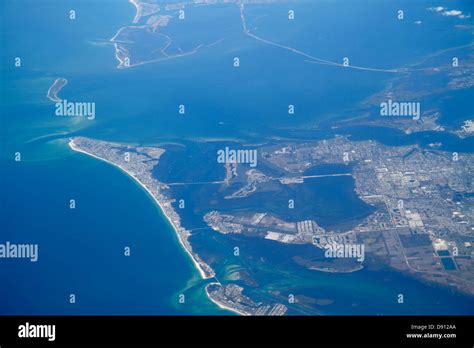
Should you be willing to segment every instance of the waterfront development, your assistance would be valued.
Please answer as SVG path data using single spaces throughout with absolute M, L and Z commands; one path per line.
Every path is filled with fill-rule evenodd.
M 223 181 L 198 182 L 198 186 L 219 186 L 207 195 L 223 213 L 213 210 L 201 217 L 211 229 L 225 235 L 236 235 L 265 240 L 270 244 L 276 242 L 284 245 L 311 246 L 305 250 L 298 248 L 286 252 L 296 266 L 313 271 L 336 273 L 350 273 L 360 271 L 364 266 L 370 268 L 389 267 L 409 274 L 421 280 L 453 287 L 467 294 L 474 294 L 474 266 L 470 257 L 470 239 L 471 227 L 466 223 L 472 219 L 471 199 L 465 194 L 472 191 L 472 181 L 469 174 L 473 171 L 474 159 L 469 153 L 453 159 L 451 154 L 436 150 L 424 150 L 416 146 L 386 147 L 372 141 L 352 142 L 342 136 L 314 143 L 265 146 L 259 149 L 261 165 L 272 166 L 272 173 L 279 168 L 279 175 L 275 177 L 253 169 L 251 164 L 239 166 L 235 160 L 232 175 Z M 193 230 L 211 233 L 204 228 L 184 228 L 178 211 L 185 210 L 185 200 L 174 198 L 171 187 L 152 176 L 160 157 L 167 151 L 156 147 L 138 147 L 77 137 L 70 140 L 71 148 L 117 166 L 140 183 L 154 199 L 172 225 L 183 247 L 190 256 L 203 278 L 216 278 L 214 256 L 215 250 L 209 249 L 200 255 L 193 250 L 190 240 Z M 294 209 L 290 204 L 286 210 L 272 208 L 248 209 L 248 202 L 255 196 L 277 192 L 276 201 L 288 189 L 294 192 L 298 205 L 311 206 L 304 191 L 305 181 L 352 176 L 358 198 L 373 207 L 373 211 L 351 228 L 345 226 L 327 230 L 319 225 L 310 212 L 300 208 L 296 214 L 289 213 Z M 279 296 L 273 296 L 272 301 L 256 302 L 243 294 L 244 287 L 229 280 L 223 284 L 218 281 L 206 285 L 206 294 L 220 306 L 241 314 L 264 315 L 284 315 L 288 309 Z M 302 175 L 319 166 L 336 164 L 351 166 L 351 173 L 308 175 Z M 242 279 L 247 286 L 266 286 L 255 277 L 251 269 L 241 265 L 231 280 Z M 289 313 L 300 313 L 297 296 Z M 215 166 L 221 166 L 221 174 L 228 173 L 226 166 L 217 160 Z M 210 210 L 209 206 L 201 201 L 200 206 L 202 211 Z M 193 186 L 193 181 L 171 184 Z M 239 256 L 240 246 L 233 250 Z M 243 200 L 243 204 L 228 203 Z M 304 214 L 299 222 L 295 217 Z
M 39 6 L 22 1 L 4 4 L 7 32 L 15 31 L 17 40 L 6 39 L 2 71 L 4 77 L 1 162 L 2 208 L 0 245 L 36 246 L 35 253 L 16 258 L 0 248 L 0 277 L 6 281 L 0 292 L 0 313 L 13 314 L 319 315 L 472 315 L 474 306 L 473 216 L 473 98 L 474 74 L 471 12 L 461 1 L 433 3 L 429 1 L 375 4 L 362 0 L 358 3 L 254 0 L 183 1 L 49 2 L 41 18 L 34 16 Z M 51 38 L 50 44 L 39 44 L 44 34 Z M 52 43 L 62 42 L 61 55 Z
M 167 186 L 162 184 L 152 177 L 151 172 L 155 165 L 157 165 L 160 157 L 165 151 L 159 148 L 141 147 L 133 149 L 133 152 L 127 152 L 128 147 L 123 148 L 118 144 L 114 144 L 82 138 L 76 138 L 69 141 L 69 145 L 74 151 L 79 151 L 117 166 L 133 178 L 150 194 L 161 209 L 175 231 L 182 246 L 189 255 L 203 278 L 209 278 L 215 275 L 210 267 L 201 260 L 199 256 L 194 253 L 188 240 L 189 232 L 181 226 L 180 218 L 172 206 L 173 199 L 165 196 L 162 192 Z

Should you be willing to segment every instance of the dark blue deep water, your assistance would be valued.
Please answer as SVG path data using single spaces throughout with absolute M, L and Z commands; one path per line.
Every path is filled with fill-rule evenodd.
M 185 142 L 188 151 L 198 151 L 202 140 L 262 143 L 272 138 L 315 139 L 345 133 L 357 140 L 374 139 L 388 145 L 440 142 L 446 151 L 473 151 L 472 139 L 460 140 L 453 135 L 425 133 L 408 136 L 392 129 L 355 128 L 319 131 L 302 130 L 304 126 L 350 115 L 343 114 L 383 87 L 391 76 L 383 73 L 339 70 L 335 68 L 307 63 L 300 57 L 275 47 L 264 45 L 243 35 L 237 6 L 218 6 L 219 15 L 205 8 L 188 10 L 188 18 L 209 24 L 194 37 L 188 39 L 186 26 L 174 28 L 184 47 L 211 40 L 205 35 L 224 39 L 221 43 L 190 56 L 118 71 L 113 47 L 107 42 L 120 27 L 131 24 L 136 9 L 126 1 L 7 1 L 0 3 L 1 35 L 1 65 L 0 243 L 38 243 L 40 259 L 35 264 L 25 260 L 0 260 L 0 314 L 226 314 L 207 299 L 197 272 L 159 210 L 139 186 L 116 168 L 68 149 L 67 138 L 79 135 L 111 141 L 147 144 L 166 142 Z M 355 64 L 391 68 L 415 63 L 432 52 L 470 42 L 469 31 L 452 33 L 453 19 L 436 17 L 425 8 L 438 4 L 431 1 L 407 1 L 404 5 L 410 17 L 406 23 L 386 20 L 397 8 L 391 1 L 380 7 L 370 0 L 356 4 L 351 2 L 322 2 L 315 12 L 309 1 L 294 5 L 300 19 L 290 25 L 279 16 L 287 14 L 289 5 L 247 7 L 250 27 L 261 27 L 261 35 L 333 61 L 349 55 Z M 228 256 L 237 242 L 247 247 L 251 261 L 262 257 L 281 267 L 273 275 L 256 261 L 254 270 L 264 282 L 280 289 L 283 294 L 295 288 L 314 297 L 333 299 L 333 304 L 319 308 L 322 314 L 473 314 L 474 299 L 447 289 L 424 284 L 391 271 L 361 272 L 345 275 L 306 272 L 293 278 L 283 276 L 295 271 L 294 265 L 285 261 L 289 246 L 269 244 L 265 241 L 233 240 L 202 229 L 192 239 L 197 251 L 217 262 L 217 276 L 225 275 L 227 266 L 240 262 Z M 322 207 L 329 202 L 320 217 L 323 226 L 338 226 L 347 211 L 351 219 L 366 216 L 371 210 L 352 194 L 352 180 L 327 180 L 312 186 L 308 194 L 316 194 L 315 203 Z M 96 102 L 96 119 L 92 121 L 60 118 L 54 116 L 54 105 L 45 97 L 49 87 L 57 77 L 67 78 L 69 83 L 60 93 L 62 98 Z M 179 194 L 195 204 L 195 213 L 184 215 L 185 226 L 203 227 L 198 196 L 185 189 Z M 166 175 L 169 179 L 188 177 L 186 159 L 163 159 L 179 169 Z M 442 104 L 446 114 L 454 113 L 457 105 L 448 99 Z M 406 305 L 399 307 L 392 300 L 399 292 L 406 294 Z M 289 104 L 295 104 L 296 114 L 290 118 L 286 112 Z M 214 178 L 216 173 L 197 170 L 203 178 Z M 421 18 L 425 24 L 422 28 L 407 24 Z M 232 59 L 240 56 L 241 68 L 232 68 Z M 14 68 L 14 57 L 22 57 L 22 68 Z M 186 117 L 178 114 L 179 104 L 186 104 Z M 76 9 L 76 21 L 69 21 L 69 9 Z M 78 202 L 75 211 L 67 208 L 71 198 Z M 186 304 L 179 304 L 177 300 L 180 293 L 186 294 Z M 21 152 L 22 162 L 13 162 L 14 152 Z M 68 303 L 70 293 L 76 294 L 76 304 Z M 125 257 L 122 250 L 131 246 L 131 257 Z M 450 6 L 464 6 L 465 1 L 451 1 Z M 454 102 L 466 99 L 459 94 L 453 96 Z M 270 204 L 268 198 L 261 196 L 261 202 Z

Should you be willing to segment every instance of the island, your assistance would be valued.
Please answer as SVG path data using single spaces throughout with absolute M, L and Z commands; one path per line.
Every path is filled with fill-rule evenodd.
M 68 83 L 67 79 L 63 78 L 57 78 L 48 90 L 47 95 L 48 98 L 54 102 L 57 103 L 61 102 L 62 100 L 58 95 L 64 86 Z

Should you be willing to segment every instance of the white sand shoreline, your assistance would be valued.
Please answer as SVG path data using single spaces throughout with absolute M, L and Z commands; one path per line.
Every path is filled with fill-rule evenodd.
M 169 223 L 173 228 L 183 249 L 184 249 L 191 259 L 193 263 L 197 269 L 202 279 L 208 279 L 214 277 L 211 275 L 207 275 L 202 268 L 199 262 L 195 258 L 193 254 L 188 249 L 184 243 L 181 236 L 178 232 L 178 229 L 173 222 L 165 212 L 164 208 L 160 202 L 145 185 L 134 176 L 125 169 L 113 162 L 90 153 L 79 148 L 75 145 L 73 139 L 70 139 L 68 144 L 71 149 L 75 151 L 80 152 L 110 164 L 120 169 L 132 178 L 143 188 L 145 189 L 159 207 L 162 213 L 166 218 Z
M 54 102 L 54 103 L 58 103 L 62 102 L 62 100 L 58 95 L 59 92 L 68 84 L 68 80 L 64 78 L 56 78 L 52 85 L 49 88 L 47 94 L 47 98 Z M 64 83 L 58 88 L 57 85 L 62 82 Z M 57 91 L 53 91 L 54 88 L 57 88 Z
M 209 293 L 207 288 L 211 285 L 221 285 L 220 283 L 214 282 L 207 285 L 206 284 L 205 291 L 207 296 L 212 302 L 216 304 L 219 308 L 228 310 L 243 316 L 249 316 L 249 314 L 244 312 L 242 312 L 236 309 L 225 305 L 212 298 Z
M 169 223 L 173 228 L 181 246 L 189 256 L 200 275 L 201 279 L 206 279 L 213 278 L 215 274 L 206 274 L 201 265 L 195 258 L 191 251 L 188 249 L 182 239 L 182 235 L 178 232 L 178 228 L 166 213 L 164 208 L 160 202 L 144 184 L 133 175 L 125 169 L 118 165 L 104 158 L 95 155 L 79 148 L 75 144 L 73 138 L 71 138 L 68 144 L 70 148 L 74 151 L 82 153 L 112 165 L 118 168 L 132 178 L 152 197 L 154 201 L 159 207 L 162 213 L 166 218 Z M 218 282 L 213 282 L 206 285 L 205 290 L 206 296 L 215 304 L 222 309 L 228 310 L 237 314 L 245 316 L 248 316 L 249 314 L 228 306 L 222 303 L 217 301 L 211 297 L 207 289 L 209 285 L 215 284 L 222 285 Z M 210 270 L 214 273 L 214 272 L 210 266 L 206 265 Z

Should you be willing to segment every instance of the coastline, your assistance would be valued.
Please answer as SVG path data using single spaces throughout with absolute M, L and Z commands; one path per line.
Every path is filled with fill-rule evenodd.
M 224 37 L 208 44 L 199 44 L 192 49 L 185 52 L 181 51 L 177 51 L 174 53 L 165 53 L 166 49 L 172 44 L 172 39 L 166 35 L 158 32 L 158 34 L 165 36 L 169 41 L 160 48 L 161 54 L 160 56 L 153 58 L 153 57 L 132 63 L 131 58 L 130 49 L 123 45 L 131 41 L 122 32 L 127 29 L 137 29 L 150 30 L 151 27 L 155 31 L 157 27 L 147 22 L 140 24 L 142 17 L 147 17 L 151 19 L 156 16 L 161 10 L 161 6 L 164 6 L 166 12 L 170 10 L 167 8 L 167 4 L 160 5 L 157 3 L 152 2 L 148 3 L 140 0 L 129 0 L 127 1 L 135 7 L 135 14 L 133 19 L 131 25 L 126 25 L 118 29 L 114 36 L 109 40 L 114 46 L 116 59 L 120 63 L 115 67 L 118 69 L 126 69 L 152 63 L 155 63 L 177 58 L 183 57 L 197 53 L 200 50 L 205 47 L 211 47 L 218 44 L 224 40 Z M 117 39 L 124 35 L 125 37 L 123 40 Z M 167 26 L 167 22 L 162 26 Z M 162 17 L 165 15 L 158 15 Z
M 133 20 L 133 23 L 138 23 L 141 17 L 141 14 L 142 12 L 140 4 L 138 0 L 129 0 L 129 4 L 130 2 L 136 9 L 136 13 Z
M 214 277 L 213 270 L 208 266 L 212 273 L 207 274 L 204 270 L 202 266 L 196 259 L 192 252 L 188 248 L 182 239 L 182 235 L 178 232 L 178 228 L 168 215 L 166 213 L 164 208 L 162 204 L 153 194 L 150 189 L 131 173 L 121 166 L 106 159 L 95 155 L 84 150 L 76 146 L 72 137 L 68 144 L 70 148 L 74 151 L 79 152 L 103 161 L 116 167 L 120 169 L 130 177 L 144 189 L 153 199 L 160 209 L 162 213 L 166 218 L 168 222 L 174 230 L 179 242 L 181 246 L 189 256 L 200 275 L 202 279 L 208 279 Z
M 58 97 L 58 93 L 62 90 L 62 88 L 66 86 L 68 82 L 68 80 L 64 78 L 57 78 L 53 83 L 48 90 L 47 94 L 47 98 L 56 103 L 58 103 L 62 102 L 62 99 Z
M 223 309 L 228 310 L 240 315 L 245 316 L 249 316 L 250 314 L 243 312 L 240 311 L 234 308 L 229 307 L 214 299 L 210 294 L 208 290 L 208 287 L 212 285 L 222 285 L 218 282 L 213 282 L 206 285 L 205 290 L 207 297 L 220 308 Z

